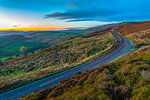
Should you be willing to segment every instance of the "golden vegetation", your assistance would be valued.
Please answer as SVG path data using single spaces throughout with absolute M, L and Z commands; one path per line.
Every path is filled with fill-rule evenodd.
M 119 28 L 119 32 L 126 36 L 127 38 L 131 40 L 135 43 L 135 47 L 137 47 L 145 45 L 149 45 L 150 43 L 150 21 L 145 21 L 147 22 L 136 22 L 135 24 L 129 25 Z

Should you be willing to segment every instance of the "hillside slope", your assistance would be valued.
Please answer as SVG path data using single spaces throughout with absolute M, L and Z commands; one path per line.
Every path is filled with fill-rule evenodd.
M 135 47 L 139 47 L 145 45 L 149 45 L 150 43 L 150 21 L 146 21 L 144 22 L 137 22 L 131 25 L 126 26 L 119 28 L 119 32 L 126 36 L 127 38 L 133 41 L 134 41 L 135 45 Z
M 0 61 L 3 61 L 13 56 L 14 57 L 19 54 L 20 54 L 20 47 L 25 46 L 27 49 L 26 53 L 32 52 L 40 49 L 47 48 L 60 42 L 77 37 L 81 36 L 82 35 L 88 34 L 97 30 L 100 30 L 104 28 L 111 27 L 113 25 L 105 25 L 105 27 L 104 26 L 92 28 L 81 30 L 74 30 L 50 31 L 31 31 L 27 32 L 17 31 L 0 31 L 0 43 L 1 41 L 0 48 Z
M 150 76 L 149 78 L 150 71 L 150 67 L 149 69 L 150 63 L 150 45 L 149 47 L 143 48 L 133 53 L 127 55 L 112 63 L 87 71 L 83 73 L 79 73 L 74 76 L 62 81 L 57 85 L 50 87 L 46 89 L 37 91 L 21 99 L 22 100 L 74 100 L 110 100 L 114 100 L 118 99 L 121 100 L 126 99 L 137 100 L 137 99 L 141 100 L 145 99 L 146 100 L 150 99 Z
M 54 74 L 65 70 L 83 63 L 90 59 L 92 59 L 95 57 L 101 56 L 102 53 L 105 52 L 113 47 L 117 45 L 117 42 L 113 35 L 109 31 L 108 31 L 101 32 L 97 32 L 96 34 L 90 33 L 93 35 L 78 37 L 74 39 L 68 40 L 55 45 L 47 49 L 40 50 L 21 57 L 20 58 L 12 59 L 2 62 L 1 61 L 0 72 L 0 93 L 16 88 L 23 85 L 37 80 Z

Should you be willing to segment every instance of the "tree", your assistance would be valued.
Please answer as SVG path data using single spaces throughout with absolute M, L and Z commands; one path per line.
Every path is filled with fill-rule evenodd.
M 23 45 L 20 49 L 20 53 L 21 51 L 23 55 L 26 51 L 28 49 L 24 46 Z

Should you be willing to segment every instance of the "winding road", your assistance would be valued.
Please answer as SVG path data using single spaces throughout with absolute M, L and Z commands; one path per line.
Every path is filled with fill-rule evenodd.
M 0 94 L 0 100 L 6 100 L 8 98 L 11 100 L 13 100 L 17 98 L 19 98 L 24 95 L 26 95 L 35 91 L 36 90 L 43 89 L 54 85 L 60 82 L 60 81 L 72 76 L 79 72 L 84 72 L 86 71 L 100 66 L 106 64 L 115 60 L 128 52 L 129 52 L 133 45 L 133 43 L 120 35 L 116 32 L 116 30 L 112 32 L 117 39 L 119 40 L 119 44 L 113 49 L 109 52 L 102 56 L 96 59 L 81 65 L 75 67 L 67 70 L 63 72 L 57 74 L 40 80 L 26 85 L 10 91 L 2 94 Z

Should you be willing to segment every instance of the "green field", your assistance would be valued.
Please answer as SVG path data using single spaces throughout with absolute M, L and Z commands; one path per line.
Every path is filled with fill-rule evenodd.
M 0 58 L 0 61 L 4 61 L 10 58 L 16 58 L 16 56 L 7 56 L 9 57 L 4 57 Z
M 20 47 L 25 46 L 27 48 L 27 52 L 35 51 L 36 50 L 40 48 L 45 48 L 50 46 L 46 43 L 31 42 L 26 42 L 20 41 L 13 39 L 1 37 L 0 40 L 0 44 L 1 42 L 0 47 L 0 56 L 1 60 L 3 60 L 9 57 L 10 56 L 15 56 L 15 55 L 20 53 Z

